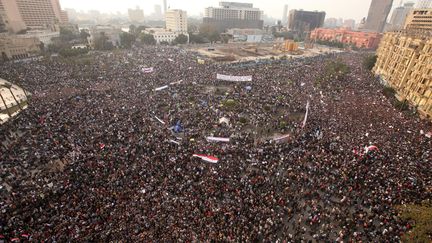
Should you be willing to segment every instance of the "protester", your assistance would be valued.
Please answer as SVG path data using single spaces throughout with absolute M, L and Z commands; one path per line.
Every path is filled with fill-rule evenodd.
M 90 62 L 51 60 L 42 60 L 24 64 L 3 64 L 0 69 L 0 77 L 20 85 L 32 94 L 29 107 L 18 116 L 0 127 L 1 154 L 0 173 L 0 238 L 40 241 L 114 241 L 123 240 L 152 242 L 189 241 L 288 241 L 292 242 L 315 241 L 397 242 L 411 227 L 410 222 L 401 221 L 395 210 L 396 205 L 419 202 L 432 198 L 432 140 L 421 133 L 432 131 L 431 124 L 396 109 L 382 93 L 382 86 L 376 78 L 361 66 L 363 54 L 347 53 L 260 64 L 255 62 L 239 64 L 198 64 L 195 53 L 172 47 L 148 47 L 121 52 L 92 54 Z M 326 61 L 339 58 L 350 67 L 350 74 L 328 81 L 318 82 L 324 73 Z M 228 82 L 215 79 L 217 74 L 254 77 L 251 82 Z M 207 141 L 208 137 L 224 138 L 222 143 Z M 284 137 L 283 141 L 274 141 L 274 137 Z

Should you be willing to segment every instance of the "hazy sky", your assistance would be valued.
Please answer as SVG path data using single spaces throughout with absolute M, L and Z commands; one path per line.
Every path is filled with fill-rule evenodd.
M 367 16 L 368 11 L 371 0 L 247 0 L 249 1 L 241 0 L 237 2 L 251 2 L 256 7 L 260 8 L 267 15 L 278 19 L 282 18 L 284 4 L 288 4 L 289 9 L 320 10 L 326 11 L 328 17 L 340 17 L 346 19 L 352 18 L 358 21 Z M 162 6 L 162 0 L 60 0 L 62 8 L 74 8 L 78 10 L 98 10 L 102 12 L 126 12 L 128 8 L 135 8 L 138 4 L 144 11 L 145 15 L 152 14 L 155 4 L 159 4 Z M 187 11 L 189 15 L 198 15 L 203 13 L 205 7 L 218 6 L 219 0 L 167 0 L 170 7 L 182 9 Z M 399 4 L 399 0 L 395 0 L 395 4 Z

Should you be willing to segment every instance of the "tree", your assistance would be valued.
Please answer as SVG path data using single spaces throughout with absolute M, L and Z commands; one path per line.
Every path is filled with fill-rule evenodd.
M 100 34 L 99 36 L 95 38 L 94 44 L 94 48 L 97 50 L 112 50 L 114 47 L 112 43 L 113 42 L 110 42 L 108 37 L 106 36 L 105 32 L 100 32 Z
M 80 32 L 80 39 L 81 39 L 83 43 L 87 44 L 88 42 L 88 37 L 90 37 L 90 35 L 86 30 L 82 29 Z
M 202 24 L 200 28 L 200 35 L 203 37 L 207 38 L 209 41 L 214 42 L 220 40 L 220 33 L 216 28 L 214 25 L 208 24 Z
M 129 33 L 135 36 L 138 34 L 137 31 L 137 27 L 133 24 L 129 26 Z
M 188 41 L 188 37 L 186 35 L 182 34 L 179 35 L 175 38 L 174 43 L 179 44 L 186 44 Z
M 189 34 L 189 42 L 192 43 L 202 44 L 203 43 L 207 43 L 203 36 L 199 34 L 193 34 L 191 31 Z
M 151 34 L 142 34 L 140 38 L 143 43 L 147 45 L 155 45 L 156 43 L 156 41 L 153 35 Z
M 363 66 L 367 69 L 371 71 L 375 65 L 377 60 L 377 55 L 370 55 L 366 57 L 365 58 L 363 62 Z
M 160 42 L 161 45 L 169 45 L 169 42 L 165 41 Z
M 60 39 L 63 41 L 70 41 L 74 39 L 76 39 L 77 36 L 70 30 L 66 28 L 62 28 L 61 26 L 60 31 Z
M 122 32 L 120 35 L 120 45 L 124 48 L 128 48 L 132 47 L 133 43 L 134 43 L 136 38 L 133 34 L 125 32 Z

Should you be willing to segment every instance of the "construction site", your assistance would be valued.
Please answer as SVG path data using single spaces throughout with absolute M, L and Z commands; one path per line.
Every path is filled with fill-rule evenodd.
M 192 47 L 191 50 L 199 53 L 204 58 L 217 62 L 229 62 L 248 61 L 260 59 L 278 58 L 283 57 L 294 58 L 298 58 L 318 55 L 331 52 L 338 52 L 338 50 L 309 43 L 299 43 L 291 40 L 288 40 L 283 42 L 263 43 L 235 43 L 210 45 L 196 47 Z

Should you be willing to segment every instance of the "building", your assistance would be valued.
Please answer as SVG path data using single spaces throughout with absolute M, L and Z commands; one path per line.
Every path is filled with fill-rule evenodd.
M 425 9 L 432 8 L 432 0 L 418 0 L 417 5 L 416 3 L 416 8 L 421 9 Z
M 246 42 L 250 43 L 269 42 L 274 40 L 274 39 L 273 35 L 267 34 L 264 30 L 260 29 L 240 29 L 236 28 L 234 29 L 229 29 L 227 32 L 228 35 L 232 36 L 233 41 L 236 42 Z
M 210 7 L 206 8 L 205 11 L 203 21 L 204 24 L 208 24 L 214 26 L 218 31 L 222 32 L 228 29 L 234 28 L 257 29 L 262 29 L 264 21 L 263 20 L 263 12 L 259 9 L 253 7 L 253 4 L 249 3 L 225 2 L 220 2 L 220 8 Z
M 346 19 L 345 21 L 344 19 L 343 26 L 344 28 L 348 28 L 353 30 L 354 29 L 356 28 L 356 21 L 353 19 Z
M 424 31 L 432 31 L 432 9 L 414 9 L 413 11 L 412 9 L 406 20 L 405 25 L 405 29 L 411 30 Z
M 35 38 L 24 38 L 20 36 L 3 33 L 4 34 L 0 34 L 0 60 L 4 61 L 21 59 L 36 55 L 40 52 L 40 43 L 39 39 Z
M 187 34 L 187 30 L 188 26 L 187 21 L 187 12 L 182 10 L 176 9 L 171 9 L 166 12 L 165 17 L 166 26 L 166 30 L 174 32 L 184 33 Z
M 164 13 L 166 13 L 168 8 L 167 4 L 167 0 L 163 0 Z
M 394 0 L 372 0 L 369 10 L 367 19 L 363 28 L 365 31 L 369 31 L 382 33 L 386 24 L 388 16 L 392 7 L 393 1 Z
M 427 117 L 432 118 L 432 37 L 430 33 L 423 33 L 407 31 L 389 32 L 384 35 L 377 52 L 378 58 L 373 71 L 388 85 L 395 89 L 397 93 L 397 98 L 401 101 L 407 101 L 418 110 L 421 115 Z
M 36 30 L 32 31 L 28 31 L 26 34 L 20 35 L 19 36 L 23 38 L 36 38 L 41 42 L 43 43 L 46 48 L 48 45 L 53 43 L 52 39 L 55 38 L 59 38 L 60 36 L 60 32 L 56 32 L 47 30 Z
M 160 44 L 164 42 L 171 43 L 176 39 L 179 34 L 171 31 L 168 31 L 164 29 L 159 29 L 161 30 L 152 30 L 154 31 L 153 35 L 155 39 L 157 44 Z
M 289 30 L 299 33 L 302 37 L 305 32 L 309 32 L 317 28 L 319 28 L 323 26 L 326 14 L 325 12 L 312 11 L 296 10 L 291 10 L 289 16 Z
M 410 2 L 409 2 L 407 3 L 406 3 L 402 6 L 400 6 L 394 9 L 389 22 L 390 26 L 389 25 L 389 30 L 400 30 L 404 28 L 404 25 L 407 17 L 410 12 L 414 7 L 414 3 Z
M 154 12 L 153 17 L 155 20 L 159 20 L 163 19 L 162 10 L 161 5 L 155 5 L 154 8 Z
M 325 19 L 324 23 L 324 27 L 327 28 L 336 28 L 341 26 L 338 26 L 338 20 L 335 18 L 328 18 L 326 19 Z
M 134 23 L 143 23 L 144 21 L 144 11 L 137 6 L 136 9 L 128 9 L 128 12 L 129 20 Z
M 95 41 L 102 36 L 102 34 L 106 36 L 108 41 L 112 43 L 113 46 L 119 46 L 120 42 L 120 35 L 122 32 L 122 30 L 118 28 L 112 26 L 106 25 L 98 25 L 90 28 L 89 31 L 90 37 L 88 37 L 89 46 L 90 45 L 93 49 L 95 46 Z
M 318 40 L 335 42 L 356 46 L 357 48 L 368 49 L 377 49 L 383 34 L 378 33 L 368 32 L 353 31 L 349 29 L 339 28 L 341 29 L 329 29 L 319 28 L 311 31 L 310 39 L 317 41 Z
M 283 25 L 287 25 L 288 21 L 288 5 L 284 5 L 284 7 L 282 19 L 282 23 Z
M 0 14 L 3 20 L 6 24 L 6 28 L 11 32 L 18 32 L 27 28 L 36 29 L 52 29 L 56 25 L 67 23 L 68 21 L 67 13 L 61 10 L 60 4 L 58 0 L 0 0 Z

